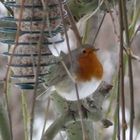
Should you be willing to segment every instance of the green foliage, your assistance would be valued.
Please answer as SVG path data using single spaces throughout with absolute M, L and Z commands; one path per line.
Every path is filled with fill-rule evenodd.
M 0 131 L 1 139 L 4 140 L 10 140 L 10 134 L 9 127 L 6 115 L 6 111 L 1 103 L 0 104 Z
M 100 8 L 102 9 L 100 10 L 106 10 L 106 6 L 104 1 L 100 1 L 99 3 L 99 0 L 72 0 L 68 1 L 68 4 L 72 13 L 76 20 L 78 20 L 83 16 L 89 13 L 94 11 L 100 4 L 100 2 L 104 2 L 103 3 Z M 114 0 L 108 0 L 108 1 L 110 4 L 114 2 Z
M 98 0 L 89 0 L 91 1 L 87 0 L 89 1 L 82 0 L 76 1 L 78 0 L 70 0 L 68 3 L 69 6 L 71 10 L 73 15 L 77 20 L 81 17 L 87 13 L 92 11 L 96 8 L 98 4 Z

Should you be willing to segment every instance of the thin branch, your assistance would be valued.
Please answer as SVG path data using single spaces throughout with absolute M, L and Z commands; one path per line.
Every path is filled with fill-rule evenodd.
M 7 94 L 8 90 L 9 76 L 10 70 L 10 66 L 12 62 L 14 53 L 18 45 L 18 43 L 20 32 L 21 23 L 22 21 L 21 22 L 22 18 L 23 12 L 25 0 L 22 0 L 19 14 L 19 20 L 18 24 L 17 29 L 15 40 L 15 44 L 13 49 L 12 52 L 13 55 L 11 56 L 8 62 L 8 64 L 5 76 L 4 92 L 5 96 L 6 104 L 7 106 L 8 116 L 10 128 L 11 140 L 13 140 L 13 136 L 12 125 L 12 120 L 11 116 L 9 103 L 8 98 L 8 92 Z
M 77 28 L 75 21 L 69 8 L 67 4 L 66 3 L 65 8 L 67 11 L 68 16 L 70 23 L 72 27 L 72 29 L 75 35 L 78 42 L 78 47 L 82 45 L 82 39 Z
M 69 39 L 67 32 L 66 25 L 64 17 L 62 5 L 60 0 L 58 0 L 59 4 L 61 17 L 63 26 L 66 39 L 68 51 L 69 53 L 69 59 L 72 67 L 72 58 L 70 46 Z
M 48 118 L 47 117 L 50 105 L 50 98 L 48 98 L 48 101 L 46 106 L 45 117 L 44 123 L 42 131 L 41 138 L 42 139 L 45 131 L 46 123 Z
M 82 131 L 83 136 L 83 140 L 88 140 L 88 138 L 85 127 L 84 122 L 84 121 L 81 108 L 81 102 L 79 96 L 78 87 L 76 83 L 75 82 L 75 87 L 77 99 L 77 106 L 80 119 Z
M 117 136 L 118 140 L 120 140 L 120 89 L 119 91 L 120 87 L 120 71 L 119 69 L 118 76 L 118 83 L 117 87 L 118 85 L 117 92 L 117 128 L 118 126 L 117 131 Z
M 27 103 L 24 92 L 22 91 L 21 95 L 21 99 L 22 113 L 23 118 L 24 130 L 24 136 L 25 140 L 29 140 L 28 126 L 28 112 L 29 114 L 27 107 L 28 109 L 27 104 Z
M 119 0 L 119 9 L 120 13 L 119 11 L 120 16 L 119 14 L 120 20 L 119 18 L 120 22 L 120 85 L 121 101 L 121 105 L 122 113 L 121 111 L 122 115 L 122 140 L 125 140 L 126 138 L 126 131 L 125 133 L 126 129 L 126 124 L 125 109 L 125 103 L 124 88 L 124 70 L 123 55 L 123 43 L 124 45 L 123 38 L 123 17 L 122 4 L 122 0 Z
M 127 55 L 131 55 L 131 58 L 134 60 L 138 60 L 136 61 L 140 62 L 140 57 L 133 53 L 133 51 L 125 47 L 124 48 L 124 49 Z M 130 51 L 130 52 L 129 53 L 129 51 Z
M 132 140 L 133 138 L 133 128 L 135 115 L 134 106 L 134 92 L 133 77 L 132 62 L 131 55 L 131 51 L 130 47 L 131 47 L 129 34 L 128 25 L 127 13 L 126 4 L 126 0 L 121 0 L 122 4 L 122 8 L 123 12 L 124 16 L 123 14 L 124 20 L 123 18 L 124 24 L 125 33 L 127 48 L 128 46 L 128 54 L 129 52 L 128 57 L 128 66 L 129 76 L 130 92 L 130 134 L 129 139 Z
M 92 46 L 94 46 L 96 40 L 100 30 L 104 21 L 106 14 L 106 12 L 105 12 L 100 23 L 100 24 L 96 33 L 93 41 L 92 42 Z
M 140 30 L 140 26 L 139 26 L 131 38 L 130 42 L 130 46 L 133 42 L 133 41 L 137 34 Z
M 119 41 L 119 35 L 118 35 L 115 23 L 115 19 L 112 13 L 113 13 L 110 6 L 108 5 L 110 4 L 108 0 L 106 1 L 105 2 L 105 3 L 107 10 L 110 15 L 113 27 L 114 33 L 116 36 Z
M 43 40 L 45 25 L 46 27 L 46 17 L 47 15 L 45 14 L 47 9 L 46 8 L 44 0 L 42 0 L 43 10 L 44 13 L 42 19 L 43 17 L 42 22 L 43 25 L 40 32 L 39 42 L 38 40 L 38 47 L 37 45 L 38 49 L 38 61 L 36 69 L 35 78 L 35 82 L 33 94 L 33 100 L 31 108 L 31 117 L 30 132 L 30 140 L 32 140 L 33 132 L 34 115 L 35 111 L 36 97 L 38 85 L 39 77 L 40 68 L 41 56 L 41 48 Z

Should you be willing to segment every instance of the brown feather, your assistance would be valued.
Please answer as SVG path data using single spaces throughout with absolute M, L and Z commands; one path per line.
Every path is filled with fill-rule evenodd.
M 103 69 L 102 65 L 98 59 L 95 53 L 92 48 L 87 48 L 79 55 L 78 59 L 79 65 L 76 71 L 76 77 L 77 75 L 76 79 L 79 81 L 90 81 L 92 78 L 101 79 L 103 75 Z

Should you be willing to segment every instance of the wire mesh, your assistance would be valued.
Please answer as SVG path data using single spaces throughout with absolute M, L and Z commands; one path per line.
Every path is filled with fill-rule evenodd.
M 26 1 L 23 3 L 17 0 L 15 1 L 8 1 L 4 2 L 5 7 L 8 7 L 8 9 L 12 9 L 13 13 L 13 15 L 2 17 L 0 20 L 4 23 L 11 23 L 11 25 L 14 23 L 16 27 L 12 26 L 7 26 L 5 25 L 0 27 L 0 33 L 6 35 L 4 36 L 8 36 L 11 34 L 12 37 L 3 37 L 0 41 L 9 45 L 9 51 L 2 54 L 8 56 L 8 58 L 12 57 L 12 62 L 7 64 L 9 65 L 13 73 L 14 74 L 10 77 L 14 82 L 16 86 L 20 87 L 22 89 L 34 89 L 35 79 L 36 76 L 38 76 L 39 77 L 38 84 L 40 84 L 44 82 L 43 78 L 42 77 L 50 73 L 49 69 L 51 65 L 55 64 L 54 59 L 51 59 L 54 57 L 51 53 L 48 47 L 50 45 L 54 43 L 56 44 L 61 43 L 65 40 L 62 38 L 58 40 L 52 42 L 51 43 L 50 38 L 55 36 L 63 31 L 63 28 L 61 22 L 62 22 L 60 12 L 60 8 L 58 2 L 54 0 L 50 2 L 47 3 L 47 7 L 49 23 L 46 21 L 45 26 L 43 23 L 43 18 L 44 14 L 42 2 L 38 0 L 33 1 L 33 3 L 30 1 Z M 41 44 L 39 44 L 39 39 L 41 34 L 41 30 L 43 26 L 45 27 L 44 28 L 43 34 L 43 38 L 41 38 Z M 39 59 L 39 55 L 41 56 L 39 64 L 39 73 L 40 74 L 36 75 L 37 68 Z M 18 41 L 16 41 L 16 37 L 17 31 L 19 36 Z M 41 51 L 39 53 L 38 49 L 39 45 L 41 45 L 41 48 L 40 46 Z M 20 12 L 21 8 L 23 8 L 22 14 L 21 18 Z M 66 0 L 61 1 L 63 5 L 66 3 Z M 67 16 L 67 13 L 64 9 L 64 15 Z M 14 51 L 14 49 L 16 45 L 16 49 Z M 19 25 L 19 21 L 20 23 L 20 28 Z M 16 30 L 19 28 L 19 31 Z M 50 34 L 50 30 L 51 32 L 51 37 Z

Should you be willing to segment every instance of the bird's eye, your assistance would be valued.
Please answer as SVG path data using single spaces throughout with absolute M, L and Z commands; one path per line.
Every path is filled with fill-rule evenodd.
M 84 48 L 82 51 L 83 54 L 87 53 L 87 52 Z

